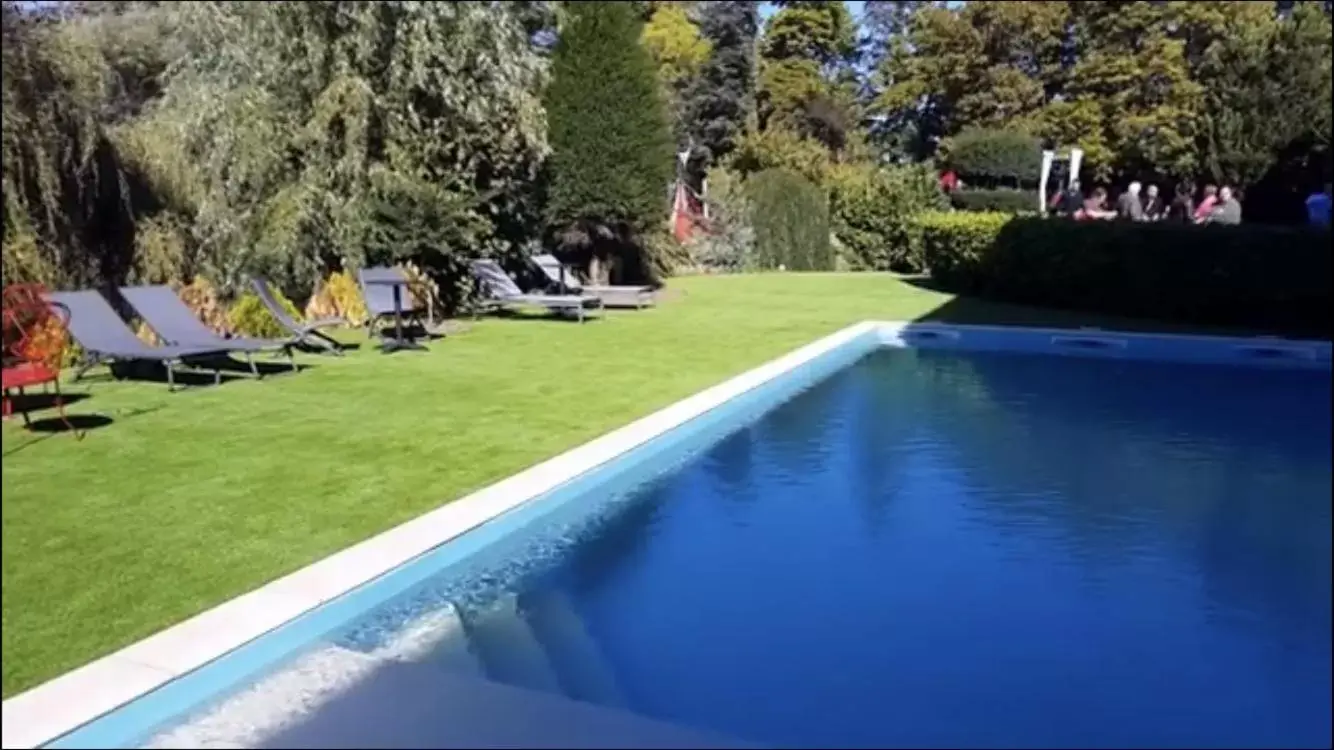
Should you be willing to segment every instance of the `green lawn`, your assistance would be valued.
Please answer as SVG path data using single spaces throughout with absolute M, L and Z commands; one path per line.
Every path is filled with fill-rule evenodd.
M 771 275 L 675 279 L 660 309 L 617 313 L 583 325 L 543 319 L 485 319 L 423 351 L 383 355 L 367 346 L 341 359 L 315 355 L 299 357 L 310 369 L 261 381 L 240 380 L 171 394 L 160 383 L 114 382 L 99 376 L 66 389 L 85 396 L 71 411 L 110 419 L 78 443 L 68 434 L 29 434 L 16 419 L 3 426 L 3 694 L 14 694 L 299 567 L 547 458 L 850 323 L 870 318 L 1057 325 L 1088 324 L 1142 328 L 1132 324 L 960 300 L 882 275 Z

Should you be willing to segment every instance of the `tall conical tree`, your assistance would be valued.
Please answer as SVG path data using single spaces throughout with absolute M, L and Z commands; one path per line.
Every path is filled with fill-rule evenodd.
M 634 4 L 610 2 L 570 3 L 553 56 L 552 79 L 546 96 L 551 152 L 547 218 L 568 260 L 586 265 L 594 281 L 638 281 L 650 276 L 643 235 L 652 227 L 665 222 L 669 189 L 675 168 L 672 137 L 652 58 L 639 42 L 644 23 Z

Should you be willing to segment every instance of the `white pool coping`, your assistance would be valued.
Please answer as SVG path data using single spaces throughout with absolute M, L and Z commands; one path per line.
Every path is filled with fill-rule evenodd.
M 38 748 L 260 637 L 282 625 L 386 573 L 460 535 L 646 443 L 727 402 L 869 333 L 884 343 L 901 342 L 913 332 L 932 331 L 950 341 L 968 333 L 1040 337 L 1054 347 L 1062 342 L 1078 344 L 1097 337 L 1124 350 L 1130 341 L 1140 345 L 1194 344 L 1196 349 L 1297 347 L 1323 364 L 1329 362 L 1330 344 L 1326 342 L 1081 330 L 870 321 L 854 324 L 514 475 L 343 550 L 2 702 L 1 726 L 3 748 Z

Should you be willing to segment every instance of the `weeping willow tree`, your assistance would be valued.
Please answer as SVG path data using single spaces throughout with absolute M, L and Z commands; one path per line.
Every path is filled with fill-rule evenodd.
M 139 279 L 170 282 L 203 273 L 225 290 L 237 289 L 248 273 L 265 273 L 291 294 L 305 294 L 320 274 L 332 268 L 409 258 L 451 280 L 462 273 L 461 257 L 523 252 L 539 235 L 536 174 L 547 152 L 545 115 L 540 99 L 547 61 L 530 41 L 534 13 L 551 11 L 545 3 L 243 2 L 69 4 L 59 16 L 36 13 L 6 1 L 4 60 L 5 275 L 66 285 Z
M 503 4 L 380 2 L 264 3 L 218 2 L 180 4 L 180 42 L 186 51 L 168 73 L 163 97 L 120 134 L 126 149 L 157 192 L 183 216 L 201 266 L 223 286 L 235 286 L 246 272 L 265 272 L 292 291 L 303 292 L 327 267 L 410 258 L 449 277 L 457 275 L 462 255 L 519 253 L 537 234 L 534 178 L 546 151 L 544 114 L 538 97 L 546 75 L 543 59 L 530 44 L 521 17 Z
M 133 228 L 131 186 L 102 118 L 113 87 L 110 72 L 98 47 L 87 37 L 67 33 L 62 19 L 6 1 L 3 5 L 3 271 L 5 283 L 38 282 L 54 287 L 91 284 L 124 277 L 129 265 Z

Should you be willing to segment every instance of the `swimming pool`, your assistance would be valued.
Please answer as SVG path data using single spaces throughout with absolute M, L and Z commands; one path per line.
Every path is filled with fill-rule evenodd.
M 427 745 L 456 740 L 463 697 L 493 691 L 510 701 L 572 701 L 741 742 L 774 746 L 1327 746 L 1330 738 L 1330 384 L 1327 347 L 1265 342 L 937 327 L 872 327 L 565 485 L 56 742 L 53 746 L 218 744 L 269 746 L 392 743 Z

